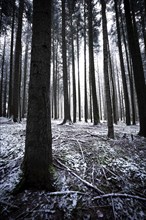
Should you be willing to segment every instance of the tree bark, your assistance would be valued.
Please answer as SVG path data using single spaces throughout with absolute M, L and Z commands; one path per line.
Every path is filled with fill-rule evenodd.
M 79 117 L 79 121 L 81 121 L 81 99 L 80 84 L 80 64 L 79 49 L 79 19 L 80 19 L 78 16 L 77 21 L 77 61 L 78 75 L 78 106 L 79 112 L 78 113 Z
M 10 57 L 10 66 L 9 81 L 9 90 L 8 105 L 8 117 L 11 117 L 12 115 L 12 110 L 13 102 L 12 104 L 13 94 L 13 56 L 14 58 L 13 54 L 14 38 L 14 31 L 15 15 L 15 0 L 13 0 L 13 9 L 12 20 L 11 35 L 11 42 Z
M 120 28 L 119 19 L 119 15 L 118 11 L 117 0 L 114 0 L 115 7 L 116 17 L 117 34 L 118 36 L 118 47 L 119 51 L 120 63 L 122 78 L 123 87 L 124 97 L 125 106 L 126 116 L 126 125 L 130 125 L 131 124 L 130 115 L 130 104 L 128 94 L 127 82 L 126 80 L 125 69 L 123 55 L 122 49 L 121 38 Z
M 76 105 L 76 84 L 75 69 L 75 59 L 74 44 L 74 36 L 73 17 L 72 19 L 73 11 L 73 3 L 70 1 L 68 1 L 69 8 L 70 14 L 70 19 L 71 35 L 71 47 L 72 51 L 71 53 L 72 59 L 71 57 L 72 61 L 72 81 L 73 97 L 73 123 L 76 123 L 76 110 L 77 112 Z
M 44 189 L 52 191 L 53 190 L 52 181 L 52 143 L 51 126 L 50 103 L 50 68 L 51 46 L 51 9 L 52 1 L 44 0 L 33 0 L 33 26 L 32 45 L 31 60 L 30 79 L 29 92 L 28 107 L 28 111 L 26 133 L 25 151 L 23 167 L 24 177 L 24 188 L 30 188 L 44 190 Z
M 109 80 L 108 65 L 108 37 L 107 28 L 106 11 L 105 13 L 106 8 L 106 4 L 104 0 L 101 0 L 102 10 L 102 18 L 103 36 L 103 43 L 104 61 L 104 75 L 105 91 L 106 99 L 107 115 L 108 133 L 108 137 L 110 138 L 114 138 L 114 134 L 113 119 L 112 105 L 111 101 L 110 88 Z
M 7 106 L 6 108 L 7 100 L 7 85 L 8 71 L 8 67 L 6 66 L 8 66 L 6 62 L 5 73 L 4 87 L 4 90 L 3 95 L 4 93 L 3 102 L 3 117 L 6 117 L 7 115 Z
M 86 62 L 87 64 L 86 53 L 87 55 L 86 48 L 86 4 L 84 0 L 84 110 L 85 122 L 87 122 L 88 118 L 88 106 L 87 91 L 87 66 Z
M 70 110 L 70 106 L 68 94 L 68 87 L 67 66 L 66 49 L 66 41 L 65 37 L 66 37 L 65 29 L 66 25 L 65 24 L 66 18 L 65 13 L 66 15 L 65 10 L 65 0 L 62 0 L 62 50 L 63 66 L 63 82 L 64 98 L 64 118 L 62 123 L 60 124 L 63 124 L 67 122 L 67 121 L 71 121 Z
M 27 78 L 28 60 L 28 49 L 29 45 L 28 40 L 29 38 L 27 33 L 26 43 L 25 52 L 24 64 L 24 68 L 23 83 L 23 90 L 22 105 L 22 118 L 24 118 L 26 113 L 26 82 L 27 84 L 26 80 Z
M 91 82 L 92 102 L 93 100 L 93 113 L 94 125 L 97 125 L 99 122 L 99 112 L 97 100 L 96 86 L 95 79 L 95 71 L 94 62 L 93 45 L 93 34 L 92 17 L 92 0 L 88 0 L 88 24 L 89 28 L 88 32 L 89 36 L 89 71 Z
M 3 116 L 3 88 L 4 74 L 5 59 L 6 47 L 6 36 L 5 34 L 4 43 L 3 51 L 2 60 L 1 73 L 0 88 L 0 117 Z
M 129 0 L 124 0 L 124 5 L 126 21 L 127 30 L 128 36 L 128 40 L 129 48 L 132 60 L 133 68 L 135 83 L 136 90 L 138 102 L 139 118 L 140 124 L 140 128 L 139 135 L 146 137 L 146 88 L 144 74 L 143 68 L 140 51 L 139 46 L 137 33 L 136 26 L 134 23 L 134 21 L 131 17 L 130 3 Z
M 14 72 L 14 77 L 13 94 L 13 109 L 12 107 L 13 120 L 14 122 L 18 122 L 19 120 L 19 105 L 20 101 L 19 98 L 20 90 L 19 92 L 20 84 L 20 74 L 21 52 L 21 45 L 22 27 L 23 10 L 24 8 L 24 0 L 20 0 L 19 5 L 19 14 L 18 25 L 16 37 L 15 55 Z

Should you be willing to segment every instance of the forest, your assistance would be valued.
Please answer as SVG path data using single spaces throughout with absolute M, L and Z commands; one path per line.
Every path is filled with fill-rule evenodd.
M 31 0 L 0 0 L 0 147 L 0 219 L 44 219 L 61 220 L 65 219 L 118 220 L 146 220 L 146 4 L 145 0 Z

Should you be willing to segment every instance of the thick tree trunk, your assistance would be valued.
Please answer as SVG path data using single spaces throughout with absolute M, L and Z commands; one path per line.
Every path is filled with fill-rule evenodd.
M 27 121 L 26 136 L 25 151 L 23 167 L 24 177 L 24 184 L 25 188 L 41 189 L 46 189 L 51 191 L 53 189 L 52 184 L 52 144 L 51 127 L 50 104 L 50 68 L 51 46 L 51 1 L 45 0 L 33 0 L 33 27 L 32 46 L 31 59 L 30 82 L 29 89 L 28 112 Z
M 144 74 L 142 62 L 141 57 L 138 40 L 137 32 L 136 27 L 134 24 L 134 20 L 132 20 L 131 16 L 130 5 L 128 0 L 124 0 L 124 6 L 125 12 L 126 22 L 128 37 L 128 42 L 131 56 L 132 60 L 133 68 L 135 83 L 136 90 L 138 102 L 139 117 L 140 123 L 140 128 L 139 135 L 146 137 L 146 88 Z

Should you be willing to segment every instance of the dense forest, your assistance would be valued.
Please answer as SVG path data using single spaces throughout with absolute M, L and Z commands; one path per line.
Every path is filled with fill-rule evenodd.
M 22 215 L 16 211 L 10 209 L 17 209 L 23 196 L 28 198 L 30 193 L 34 192 L 33 196 L 36 200 L 41 197 L 42 204 L 44 204 L 43 198 L 51 200 L 53 196 L 70 195 L 62 199 L 66 204 L 66 210 L 56 207 L 55 199 L 51 201 L 54 207 L 49 209 L 45 218 L 45 208 L 42 215 L 32 215 L 30 219 L 145 219 L 146 215 L 145 205 L 146 201 L 146 163 L 145 159 L 146 151 L 146 4 L 145 0 L 33 0 L 0 0 L 0 104 L 2 159 L 0 170 L 2 177 L 1 185 L 3 191 L 5 176 L 8 180 L 9 161 L 13 159 L 17 162 L 11 171 L 14 175 L 14 170 L 21 170 L 14 187 L 10 187 L 13 198 L 9 198 L 6 191 L 2 194 L 1 209 L 2 219 L 25 219 L 26 211 L 22 210 Z M 131 173 L 127 182 L 125 173 L 120 174 L 120 163 L 109 162 L 109 158 L 114 160 L 120 156 L 129 161 L 130 155 L 136 165 L 141 179 L 137 182 L 137 176 Z M 124 211 L 124 206 L 129 199 L 132 208 L 139 207 L 134 217 L 129 217 L 130 209 L 122 215 L 113 203 L 114 197 L 126 197 L 127 201 L 123 203 L 117 202 Z M 69 187 L 57 187 L 63 183 L 56 183 L 56 178 L 64 178 Z M 12 148 L 10 141 L 13 129 L 16 136 Z M 67 171 L 78 180 L 73 180 L 65 175 Z M 84 198 L 88 187 L 91 191 L 89 198 Z M 98 199 L 98 213 L 93 209 Z M 49 194 L 34 194 L 44 190 Z M 110 205 L 105 200 L 112 197 Z M 17 200 L 16 205 L 11 205 L 10 202 Z M 19 141 L 23 147 L 17 148 Z M 128 172 L 133 172 L 133 168 L 129 168 Z M 81 181 L 84 186 L 80 185 L 77 181 Z M 27 213 L 31 212 L 30 204 Z M 94 145 L 98 145 L 98 149 L 94 149 Z M 72 208 L 68 206 L 72 200 Z M 77 152 L 75 144 L 79 147 Z M 137 190 L 133 188 L 138 184 Z M 134 198 L 139 201 L 134 203 Z M 104 145 L 104 151 L 100 149 Z M 115 172 L 117 166 L 119 172 Z M 66 211 L 70 214 L 65 216 Z M 47 214 L 51 213 L 49 218 Z M 116 217 L 121 214 L 120 218 Z M 22 139 L 18 137 L 18 133 Z M 73 189 L 69 185 L 73 185 Z

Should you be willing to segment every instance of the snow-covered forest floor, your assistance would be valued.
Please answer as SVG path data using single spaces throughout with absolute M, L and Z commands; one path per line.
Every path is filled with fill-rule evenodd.
M 35 192 L 27 190 L 16 195 L 12 195 L 11 193 L 21 178 L 21 173 L 20 166 L 22 162 L 24 153 L 25 131 L 26 124 L 25 121 L 21 123 L 14 123 L 5 118 L 1 118 L 0 133 L 0 157 L 1 155 L 0 165 L 0 219 L 29 219 L 33 220 L 40 219 L 46 220 L 47 219 L 57 220 L 68 219 L 74 219 L 78 220 L 83 219 L 97 219 L 111 219 L 123 219 L 142 220 L 146 219 L 146 139 L 138 136 L 138 125 L 134 126 L 126 126 L 122 122 L 115 126 L 115 140 L 107 139 L 107 130 L 106 123 L 101 123 L 100 125 L 94 126 L 90 123 L 79 122 L 75 124 L 58 125 L 61 121 L 52 121 L 53 152 L 54 174 L 54 185 L 57 191 L 53 193 L 45 192 Z

